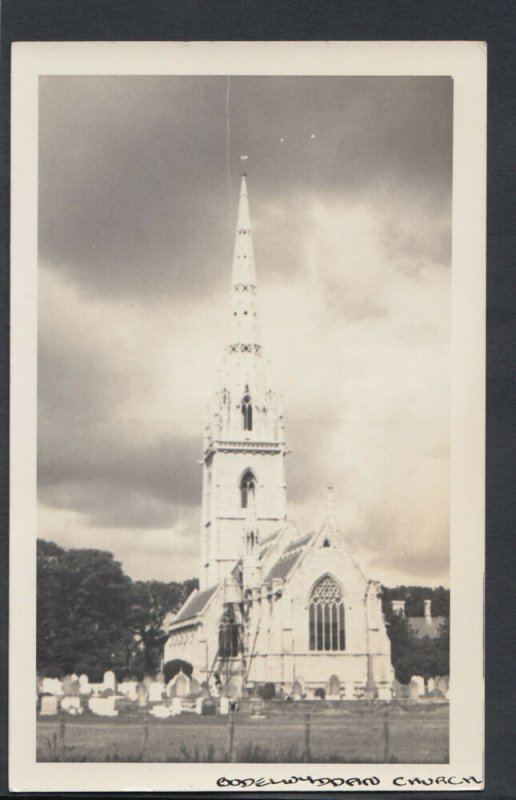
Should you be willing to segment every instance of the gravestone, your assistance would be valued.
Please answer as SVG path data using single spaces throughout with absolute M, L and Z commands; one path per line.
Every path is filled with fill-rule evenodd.
M 77 695 L 70 696 L 64 696 L 61 701 L 61 708 L 65 711 L 71 714 L 78 714 L 82 713 L 81 698 Z
M 81 674 L 79 677 L 79 688 L 80 694 L 89 694 L 91 691 L 91 689 L 88 676 L 85 674 Z
M 418 682 L 417 682 L 412 679 L 409 685 L 409 694 L 408 696 L 410 700 L 418 700 L 420 695 L 419 694 L 419 687 L 420 689 Z
M 58 698 L 54 695 L 43 695 L 41 698 L 40 713 L 42 716 L 49 715 L 53 715 L 57 714 L 58 710 Z
M 115 707 L 115 696 L 103 697 L 94 696 L 96 697 L 90 697 L 88 701 L 88 708 L 95 714 L 101 716 L 117 716 L 118 712 Z
M 391 687 L 383 685 L 377 687 L 378 697 L 379 700 L 388 701 L 392 701 L 393 692 Z
M 294 700 L 301 700 L 302 698 L 303 692 L 303 688 L 301 683 L 299 680 L 295 680 L 292 689 L 292 693 Z
M 157 718 L 167 718 L 171 716 L 171 709 L 167 706 L 163 704 L 157 704 L 152 706 L 148 713 Z
M 190 678 L 190 695 L 194 697 L 196 697 L 201 694 L 201 687 L 198 681 L 194 678 Z
M 250 705 L 250 715 L 249 719 L 255 720 L 256 719 L 265 719 L 266 717 L 264 713 L 264 701 L 260 698 L 252 698 Z
M 182 698 L 178 696 L 172 697 L 171 712 L 171 716 L 177 716 L 181 715 L 182 709 Z
M 149 701 L 152 702 L 161 702 L 165 686 L 163 684 L 158 682 L 152 682 L 147 686 Z
M 118 693 L 122 695 L 130 700 L 137 700 L 137 691 L 138 681 L 124 681 L 118 685 Z
M 434 691 L 435 687 L 435 681 L 433 677 L 429 677 L 427 681 L 427 689 L 428 693 Z
M 229 712 L 229 698 L 224 696 L 220 697 L 220 714 L 223 715 L 227 715 Z
M 57 678 L 44 678 L 41 683 L 41 691 L 46 694 L 61 695 L 62 693 L 62 686 L 61 681 Z
M 448 690 L 449 684 L 449 676 L 442 676 L 437 678 L 436 683 L 436 687 L 439 692 L 444 696 L 445 696 Z
M 196 698 L 196 712 L 198 715 L 202 715 L 203 703 L 203 698 L 204 697 L 200 696 Z
M 425 692 L 425 684 L 424 679 L 422 676 L 414 675 L 416 676 L 412 676 L 411 682 L 415 682 L 418 686 L 419 696 L 424 696 Z
M 116 677 L 114 671 L 109 670 L 104 673 L 103 680 L 103 685 L 104 689 L 109 689 L 115 693 L 117 689 L 117 682 Z
M 331 700 L 336 700 L 340 699 L 340 692 L 341 688 L 339 679 L 336 675 L 332 675 L 329 680 L 327 690 L 326 699 Z
M 148 692 L 146 686 L 142 683 L 138 683 L 136 687 L 137 701 L 140 707 L 147 706 L 149 697 Z
M 210 696 L 209 687 L 206 681 L 201 684 L 201 697 L 203 698 L 207 698 Z

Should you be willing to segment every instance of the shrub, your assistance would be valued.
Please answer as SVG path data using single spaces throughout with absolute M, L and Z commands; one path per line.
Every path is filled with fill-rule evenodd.
M 276 693 L 275 688 L 275 684 L 270 682 L 269 682 L 259 687 L 258 692 L 259 697 L 264 700 L 269 700 L 274 698 Z
M 320 687 L 318 687 L 317 689 L 316 687 L 314 694 L 316 698 L 325 699 L 326 693 L 324 688 Z
M 173 660 L 166 662 L 163 668 L 163 671 L 165 683 L 167 683 L 171 680 L 181 671 L 188 677 L 191 677 L 193 670 L 193 666 L 188 662 L 181 659 L 173 659 Z

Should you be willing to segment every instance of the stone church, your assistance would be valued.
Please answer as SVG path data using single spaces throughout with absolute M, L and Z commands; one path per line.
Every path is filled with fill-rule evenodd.
M 389 641 L 383 620 L 379 582 L 368 580 L 349 554 L 343 535 L 336 525 L 330 496 L 327 514 L 318 531 L 302 533 L 288 516 L 285 471 L 285 422 L 280 398 L 271 386 L 260 340 L 256 298 L 257 285 L 248 200 L 246 175 L 242 175 L 232 277 L 229 336 L 214 398 L 204 434 L 200 588 L 192 593 L 170 623 L 163 661 L 182 659 L 192 663 L 197 681 L 216 679 L 222 687 L 230 681 L 242 689 L 268 682 L 290 694 L 295 686 L 310 697 L 318 687 L 347 699 L 370 697 L 390 698 L 393 675 Z

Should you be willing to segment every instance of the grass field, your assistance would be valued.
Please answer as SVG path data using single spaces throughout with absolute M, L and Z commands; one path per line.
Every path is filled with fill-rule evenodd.
M 248 762 L 380 763 L 386 761 L 397 763 L 448 763 L 448 705 L 443 703 L 400 704 L 393 702 L 389 707 L 359 702 L 349 703 L 309 702 L 288 704 L 272 701 L 265 705 L 265 719 L 252 719 L 246 706 L 234 714 L 232 761 L 243 763 Z M 88 761 L 132 762 L 229 761 L 230 723 L 227 716 L 201 717 L 190 713 L 161 721 L 137 712 L 123 714 L 116 718 L 102 718 L 86 712 L 80 717 L 68 717 L 62 722 L 57 718 L 39 718 L 37 726 L 37 761 Z M 307 735 L 307 714 L 309 730 Z

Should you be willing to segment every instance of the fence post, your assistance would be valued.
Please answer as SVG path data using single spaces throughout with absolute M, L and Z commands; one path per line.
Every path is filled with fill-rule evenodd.
M 229 714 L 229 722 L 228 745 L 228 761 L 231 762 L 233 761 L 234 739 L 234 712 L 231 710 Z
M 383 763 L 389 763 L 390 755 L 390 739 L 389 716 L 389 712 L 387 708 L 383 714 L 383 730 L 384 748 L 384 752 Z
M 142 756 L 142 761 L 147 762 L 149 758 L 148 744 L 149 736 L 149 721 L 148 714 L 149 713 L 145 712 L 144 719 L 143 743 Z
M 59 719 L 58 749 L 57 756 L 57 761 L 65 761 L 65 755 L 66 727 L 65 714 L 62 708 L 61 710 L 60 708 Z
M 310 762 L 311 760 L 310 739 L 311 727 L 311 720 L 310 713 L 305 714 L 304 742 L 304 749 L 303 760 L 306 762 Z

